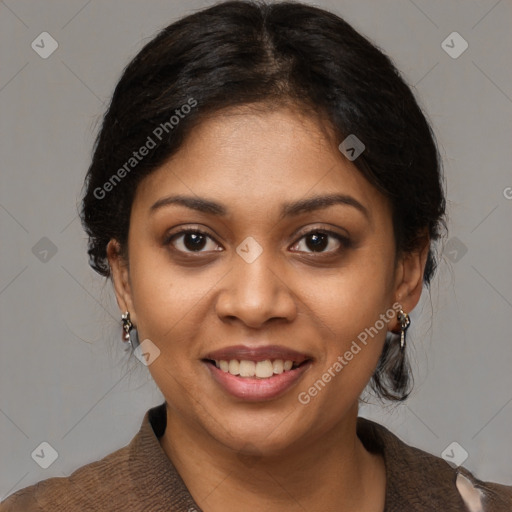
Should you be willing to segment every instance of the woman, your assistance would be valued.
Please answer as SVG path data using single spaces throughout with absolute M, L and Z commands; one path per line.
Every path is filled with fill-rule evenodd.
M 359 397 L 368 383 L 382 399 L 404 400 L 410 391 L 410 375 L 406 358 L 409 315 L 436 269 L 435 245 L 444 227 L 445 204 L 439 158 L 431 130 L 414 97 L 389 59 L 339 17 L 314 7 L 290 3 L 265 4 L 226 2 L 193 14 L 167 27 L 134 58 L 123 74 L 104 119 L 87 177 L 81 218 L 87 232 L 92 268 L 113 280 L 123 326 L 123 337 L 146 366 L 165 397 L 165 403 L 149 410 L 131 444 L 75 472 L 68 478 L 52 478 L 13 494 L 0 507 L 0 511 L 233 511 L 479 511 L 512 511 L 512 487 L 480 481 L 464 468 L 454 469 L 443 460 L 403 443 L 384 427 L 357 416 Z

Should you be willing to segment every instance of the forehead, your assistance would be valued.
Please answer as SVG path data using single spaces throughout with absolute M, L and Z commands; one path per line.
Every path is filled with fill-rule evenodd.
M 315 195 L 340 193 L 353 196 L 358 201 L 367 205 L 370 212 L 384 213 L 388 206 L 384 197 L 360 172 L 357 167 L 339 152 L 336 138 L 326 123 L 317 117 L 308 116 L 298 110 L 283 108 L 275 110 L 257 110 L 250 108 L 237 108 L 206 118 L 191 132 L 178 152 L 163 165 L 142 181 L 136 194 L 136 202 L 146 207 L 167 194 L 185 194 L 219 199 L 222 203 L 237 209 L 249 209 L 253 212 L 269 211 L 276 205 Z

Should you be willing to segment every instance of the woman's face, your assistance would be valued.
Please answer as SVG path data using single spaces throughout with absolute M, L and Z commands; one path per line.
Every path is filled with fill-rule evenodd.
M 411 281 L 421 281 L 422 263 L 396 262 L 390 204 L 339 151 L 315 120 L 288 109 L 262 112 L 246 109 L 214 117 L 199 124 L 174 158 L 140 182 L 132 208 L 128 243 L 129 269 L 123 266 L 110 246 L 109 253 L 120 307 L 129 310 L 142 343 L 150 353 L 155 345 L 161 351 L 148 368 L 179 422 L 233 449 L 240 449 L 250 440 L 262 453 L 277 453 L 320 437 L 357 411 L 358 397 L 374 371 L 388 330 L 396 328 L 396 300 L 409 312 L 419 297 L 411 297 Z

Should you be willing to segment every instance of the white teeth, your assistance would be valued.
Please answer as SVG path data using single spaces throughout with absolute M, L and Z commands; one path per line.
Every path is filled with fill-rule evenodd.
M 284 369 L 284 365 L 283 360 L 278 359 L 273 362 L 273 373 L 278 374 L 279 374 L 283 373 Z
M 241 377 L 255 377 L 256 365 L 254 361 L 243 360 L 239 362 L 241 363 L 239 368 Z
M 256 362 L 249 360 L 233 360 L 216 360 L 215 363 L 216 367 L 235 376 L 246 377 L 269 378 L 275 374 L 279 374 L 292 369 L 294 361 L 277 359 L 273 361 L 269 359 L 262 361 Z
M 260 361 L 256 363 L 255 374 L 256 377 L 261 378 L 267 378 L 272 376 L 273 374 L 273 366 L 271 361 L 270 360 L 266 360 L 264 361 Z
M 240 374 L 239 368 L 240 364 L 238 360 L 230 360 L 229 363 L 229 373 L 236 376 Z

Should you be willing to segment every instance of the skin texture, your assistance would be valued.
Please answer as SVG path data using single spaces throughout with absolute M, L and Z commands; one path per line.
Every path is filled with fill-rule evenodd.
M 256 510 L 277 511 L 384 510 L 385 468 L 381 458 L 366 451 L 356 434 L 358 398 L 374 371 L 384 343 L 386 331 L 398 328 L 395 317 L 305 406 L 296 399 L 326 372 L 365 328 L 372 326 L 397 301 L 409 313 L 419 300 L 428 245 L 396 259 L 391 210 L 388 202 L 337 149 L 338 142 L 318 119 L 288 107 L 275 110 L 245 107 L 223 112 L 203 121 L 168 162 L 144 179 L 138 187 L 131 214 L 128 242 L 128 264 L 120 255 L 118 244 L 113 239 L 107 249 L 120 310 L 129 312 L 142 340 L 149 339 L 160 349 L 160 356 L 147 367 L 168 403 L 168 424 L 160 443 L 177 468 L 195 500 L 206 511 Z M 212 378 L 203 358 L 211 351 L 241 343 L 252 346 L 281 345 L 313 356 L 313 364 L 284 396 L 264 402 L 245 402 L 226 393 Z M 353 206 L 339 204 L 280 218 L 283 203 L 334 193 L 349 195 L 365 207 L 368 217 Z M 151 206 L 160 199 L 177 194 L 205 198 L 222 204 L 228 212 L 223 216 L 203 213 L 175 203 L 152 211 Z M 184 236 L 168 239 L 183 228 L 199 228 L 210 235 L 200 253 L 192 251 Z M 316 252 L 305 233 L 331 230 L 350 239 L 347 247 L 330 236 L 328 245 Z M 254 262 L 248 264 L 235 250 L 250 235 L 264 250 Z

